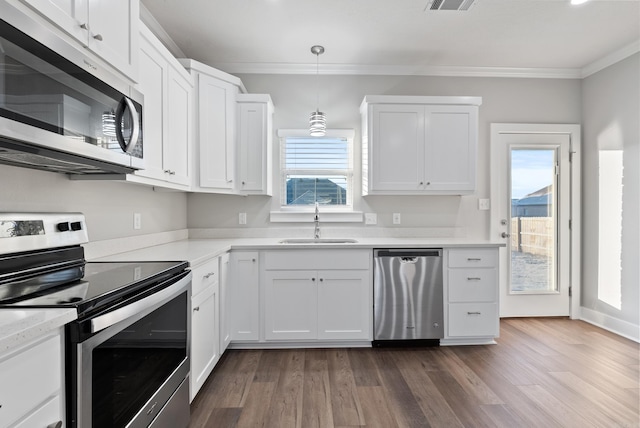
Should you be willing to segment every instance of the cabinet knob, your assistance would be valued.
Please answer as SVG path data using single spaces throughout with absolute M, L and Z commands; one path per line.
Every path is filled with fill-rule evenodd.
M 323 282 L 323 278 L 320 278 L 319 281 L 322 282 Z
M 509 238 L 511 235 L 510 234 L 506 232 L 502 232 L 501 235 L 502 238 Z
M 424 183 L 422 181 L 418 184 L 423 185 Z
M 47 428 L 61 428 L 62 426 L 62 421 L 59 421 L 52 423 L 48 425 L 47 424 Z
M 312 279 L 310 280 L 315 282 L 316 278 L 310 278 Z
M 80 28 L 84 30 L 88 30 L 88 27 L 86 23 L 82 23 L 80 26 Z
M 252 258 L 252 262 L 256 262 L 256 259 L 254 258 Z
M 432 183 L 428 182 L 426 184 L 427 186 L 431 184 Z
M 198 312 L 200 310 L 199 306 L 194 308 L 193 309 L 194 312 Z
M 242 185 L 245 185 L 245 181 L 242 181 Z
M 94 36 L 93 34 L 93 39 L 97 40 L 98 41 L 103 41 L 103 36 L 100 34 L 95 34 Z

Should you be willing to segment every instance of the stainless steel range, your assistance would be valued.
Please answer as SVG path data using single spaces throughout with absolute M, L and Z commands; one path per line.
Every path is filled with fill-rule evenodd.
M 186 427 L 189 423 L 189 327 L 188 307 L 191 289 L 191 276 L 187 262 L 86 262 L 81 244 L 88 242 L 84 215 L 77 213 L 0 213 L 0 307 L 71 307 L 77 309 L 78 319 L 65 327 L 65 335 L 67 426 L 85 428 L 108 427 Z

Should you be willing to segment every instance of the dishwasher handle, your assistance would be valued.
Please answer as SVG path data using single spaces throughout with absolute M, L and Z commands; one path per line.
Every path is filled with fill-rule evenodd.
M 442 249 L 380 249 L 374 251 L 374 256 L 377 257 L 442 257 Z

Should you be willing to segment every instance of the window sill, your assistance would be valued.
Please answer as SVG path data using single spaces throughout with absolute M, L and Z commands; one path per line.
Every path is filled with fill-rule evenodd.
M 313 223 L 315 214 L 313 211 L 299 211 L 295 212 L 289 211 L 270 211 L 270 222 L 275 223 Z M 359 223 L 363 222 L 363 213 L 355 211 L 321 211 L 319 214 L 319 221 L 322 223 Z

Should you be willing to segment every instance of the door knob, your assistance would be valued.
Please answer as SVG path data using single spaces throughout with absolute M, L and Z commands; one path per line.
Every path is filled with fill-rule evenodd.
M 510 234 L 505 232 L 502 232 L 501 235 L 502 238 L 509 238 L 510 236 Z

